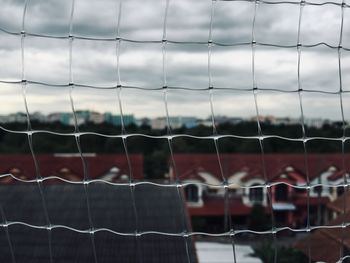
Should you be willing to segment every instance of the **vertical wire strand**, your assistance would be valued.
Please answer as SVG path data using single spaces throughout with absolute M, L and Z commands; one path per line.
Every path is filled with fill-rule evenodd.
M 307 201 L 307 220 L 306 231 L 309 236 L 310 228 L 310 192 L 311 188 L 310 183 L 309 168 L 308 159 L 307 142 L 307 138 L 305 124 L 305 118 L 303 106 L 302 90 L 301 75 L 301 46 L 302 48 L 301 39 L 301 31 L 302 17 L 305 4 L 305 0 L 301 0 L 299 4 L 299 16 L 298 20 L 297 43 L 297 76 L 298 94 L 300 110 L 300 120 L 302 131 L 302 138 L 304 155 L 304 159 L 306 179 Z M 307 247 L 308 259 L 309 263 L 311 263 L 311 250 L 310 241 L 308 238 Z
M 212 130 L 213 135 L 217 135 L 217 131 L 215 123 L 214 109 L 213 104 L 213 86 L 212 81 L 211 60 L 212 53 L 213 39 L 212 35 L 213 29 L 213 21 L 215 12 L 216 0 L 212 0 L 211 3 L 211 11 L 209 28 L 208 39 L 208 49 L 207 68 L 208 78 L 209 96 L 211 115 L 212 126 L 213 132 Z
M 162 67 L 163 89 L 163 97 L 166 117 L 167 127 L 167 140 L 171 158 L 173 169 L 175 176 L 175 181 L 176 189 L 181 208 L 183 229 L 183 235 L 185 250 L 186 252 L 187 262 L 192 262 L 190 251 L 190 245 L 192 238 L 188 235 L 189 227 L 187 223 L 186 210 L 186 202 L 183 195 L 183 190 L 181 182 L 177 172 L 175 159 L 174 156 L 172 142 L 172 132 L 169 114 L 167 91 L 168 93 L 167 80 L 167 48 L 166 50 L 167 44 L 167 23 L 170 1 L 171 0 L 166 0 L 165 3 L 164 17 L 163 21 L 162 44 Z
M 86 202 L 87 208 L 87 213 L 90 230 L 89 233 L 91 243 L 93 251 L 94 262 L 96 263 L 98 262 L 95 242 L 93 219 L 92 221 L 91 210 L 89 192 L 89 174 L 87 164 L 81 147 L 80 134 L 77 116 L 74 104 L 73 94 L 74 86 L 74 82 L 72 66 L 73 62 L 73 46 L 74 38 L 72 33 L 73 31 L 73 23 L 75 8 L 75 0 L 72 0 L 71 5 L 71 11 L 69 21 L 69 88 L 70 86 L 69 92 L 70 104 L 73 116 L 74 122 L 74 128 L 75 140 L 79 155 L 82 163 L 83 169 L 83 185 Z
M 338 47 L 337 51 L 338 57 L 338 67 L 339 89 L 339 96 L 341 112 L 342 122 L 342 129 L 343 131 L 341 143 L 342 162 L 343 178 L 344 189 L 343 196 L 343 221 L 342 223 L 343 227 L 346 227 L 345 223 L 345 219 L 347 211 L 347 181 L 346 175 L 347 175 L 345 163 L 345 149 L 346 125 L 344 113 L 343 98 L 343 92 L 342 69 L 342 45 L 343 39 L 344 17 L 344 12 L 345 0 L 343 0 L 341 6 L 340 5 L 341 11 L 340 29 Z M 341 231 L 341 244 L 340 257 L 342 261 L 344 257 L 345 237 L 345 231 Z
M 121 123 L 121 127 L 122 141 L 123 147 L 127 161 L 129 172 L 129 183 L 130 195 L 132 203 L 132 207 L 135 219 L 135 240 L 137 255 L 138 262 L 143 262 L 142 252 L 141 247 L 141 242 L 139 232 L 139 218 L 137 210 L 135 195 L 136 186 L 134 180 L 133 170 L 127 144 L 127 132 L 125 126 L 123 109 L 122 104 L 122 88 L 120 70 L 120 48 L 121 44 L 120 29 L 122 13 L 122 4 L 123 0 L 120 0 L 118 7 L 117 23 L 116 34 L 116 67 L 117 87 L 116 92 L 117 90 L 117 102 L 119 110 Z
M 43 208 L 45 221 L 46 221 L 46 226 L 48 238 L 49 256 L 49 261 L 52 263 L 53 261 L 52 245 L 52 241 L 51 224 L 48 212 L 47 205 L 43 189 L 43 179 L 41 175 L 38 161 L 34 150 L 33 143 L 33 135 L 32 128 L 28 106 L 26 91 L 27 93 L 27 84 L 25 70 L 25 39 L 26 35 L 25 22 L 28 8 L 29 0 L 25 0 L 24 5 L 22 17 L 21 30 L 21 77 L 22 95 L 26 114 L 27 126 L 27 139 L 29 147 L 33 162 L 34 163 L 36 180 Z
M 219 167 L 220 173 L 224 187 L 224 227 L 225 231 L 229 232 L 231 241 L 232 248 L 233 262 L 235 263 L 237 262 L 235 245 L 235 234 L 232 221 L 230 208 L 229 191 L 229 183 L 225 175 L 224 175 L 219 148 L 217 134 L 217 130 L 215 121 L 215 117 L 213 101 L 213 86 L 212 79 L 211 62 L 213 42 L 213 27 L 215 12 L 216 0 L 211 0 L 211 11 L 209 28 L 208 39 L 208 61 L 207 59 L 208 67 L 207 66 L 208 74 L 208 80 L 210 109 L 211 113 L 212 127 L 213 140 L 217 159 Z
M 166 117 L 167 125 L 167 134 L 170 135 L 172 134 L 171 123 L 170 123 L 168 106 L 167 99 L 168 88 L 167 85 L 167 62 L 166 64 L 167 58 L 167 20 L 170 1 L 171 0 L 166 0 L 165 5 L 164 18 L 163 23 L 162 44 L 162 69 L 163 89 L 163 97 L 165 105 L 165 109 L 167 118 Z
M 259 138 L 259 145 L 261 153 L 261 161 L 263 177 L 265 182 L 264 188 L 266 189 L 267 202 L 270 209 L 271 217 L 271 232 L 273 237 L 274 247 L 274 263 L 278 262 L 277 238 L 275 221 L 275 217 L 273 209 L 271 188 L 269 184 L 268 176 L 267 174 L 265 161 L 264 138 L 259 117 L 260 117 L 257 94 L 258 94 L 258 87 L 256 78 L 255 65 L 256 41 L 255 32 L 256 22 L 259 4 L 259 0 L 253 1 L 254 5 L 254 12 L 252 24 L 252 31 L 251 35 L 252 43 L 252 65 L 253 93 L 255 109 L 256 113 L 258 134 Z
M 11 258 L 12 263 L 16 263 L 16 261 L 12 244 L 10 235 L 9 230 L 7 219 L 4 212 L 2 204 L 0 204 L 0 214 L 4 225 L 3 229 L 4 228 L 5 233 L 7 242 L 9 247 Z

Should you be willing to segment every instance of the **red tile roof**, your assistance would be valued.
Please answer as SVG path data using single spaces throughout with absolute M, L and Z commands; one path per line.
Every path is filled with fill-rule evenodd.
M 343 178 L 346 173 L 343 169 L 337 171 L 328 178 L 331 180 L 337 180 Z
M 80 156 L 67 154 L 66 155 L 38 154 L 36 156 L 38 163 L 40 174 L 43 177 L 54 176 L 63 177 L 65 173 L 70 175 L 70 178 L 64 178 L 67 179 L 76 179 L 81 180 L 84 176 L 83 164 Z M 118 174 L 121 175 L 123 174 L 130 175 L 129 168 L 126 156 L 122 154 L 89 154 L 83 157 L 86 162 L 89 179 L 96 179 L 106 174 L 111 168 L 116 167 L 120 170 Z M 24 180 L 36 179 L 36 172 L 34 162 L 32 156 L 28 154 L 12 154 L 7 155 L 0 155 L 0 174 L 12 173 Z M 143 156 L 139 154 L 130 154 L 130 159 L 133 171 L 133 176 L 135 180 L 139 180 L 143 179 Z
M 306 256 L 310 255 L 312 262 L 336 262 L 340 259 L 341 243 L 337 238 L 333 238 L 323 229 L 321 230 L 317 230 L 309 235 L 305 238 L 297 243 L 294 247 L 304 253 Z
M 310 250 L 311 259 L 314 261 L 331 262 L 337 262 L 341 256 L 340 253 L 342 247 L 342 243 L 344 240 L 344 245 L 346 249 L 350 249 L 350 227 L 343 228 L 324 228 L 318 229 L 312 232 L 303 239 L 296 242 L 295 247 L 301 251 L 307 256 Z M 346 195 L 342 195 L 332 202 L 328 202 L 327 207 L 331 210 L 342 213 L 336 218 L 328 222 L 327 226 L 340 226 L 344 222 L 346 223 L 350 221 L 350 209 L 347 204 L 346 210 L 344 215 L 343 213 L 344 209 L 344 198 L 346 198 L 346 205 L 350 200 L 350 193 L 346 193 Z
M 220 160 L 222 165 L 224 177 L 228 178 L 237 172 L 244 171 L 248 172 L 247 177 L 243 179 L 246 180 L 258 177 L 263 179 L 263 168 L 260 154 L 220 154 Z M 174 159 L 175 159 L 176 171 L 180 179 L 186 179 L 190 170 L 195 170 L 199 168 L 208 172 L 220 180 L 222 179 L 217 155 L 213 154 L 175 154 Z M 264 157 L 266 174 L 268 179 L 272 180 L 283 172 L 284 174 L 286 169 L 289 165 L 299 174 L 306 178 L 306 171 L 304 154 L 265 154 Z M 308 154 L 307 163 L 308 161 L 308 174 L 311 181 L 332 166 L 336 167 L 338 171 L 342 170 L 343 168 L 342 160 L 343 156 L 342 154 Z M 345 157 L 345 164 L 349 166 L 350 162 L 350 156 L 348 153 Z M 340 176 L 334 176 L 334 179 L 338 178 Z
M 314 263 L 319 261 L 326 262 L 338 262 L 341 256 L 340 252 L 342 247 L 342 241 L 344 241 L 344 246 L 348 251 L 350 248 L 350 227 L 342 228 L 337 228 L 324 228 L 318 229 L 312 232 L 303 239 L 296 242 L 295 247 L 301 251 L 307 256 L 310 250 L 311 259 Z M 338 226 L 345 222 L 349 222 L 350 218 L 350 213 L 348 213 L 344 216 L 342 215 L 328 223 L 327 226 Z

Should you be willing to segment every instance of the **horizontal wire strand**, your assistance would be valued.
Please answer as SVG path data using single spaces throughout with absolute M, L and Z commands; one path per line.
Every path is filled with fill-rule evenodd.
M 106 38 L 90 37 L 86 37 L 74 35 L 70 35 L 58 36 L 43 34 L 37 34 L 28 32 L 20 31 L 10 31 L 0 27 L 0 32 L 10 35 L 15 36 L 20 36 L 24 35 L 27 37 L 42 38 L 62 40 L 67 40 L 72 39 L 90 41 L 109 42 L 113 42 L 117 41 L 141 44 L 161 44 L 165 42 L 165 41 L 169 44 L 192 45 L 206 45 L 211 44 L 212 46 L 225 47 L 251 46 L 253 42 L 241 42 L 227 43 L 214 41 L 214 40 L 209 43 L 206 41 L 179 41 L 168 39 L 142 40 L 138 40 L 121 37 Z M 332 45 L 328 43 L 324 42 L 316 42 L 318 43 L 306 44 L 302 44 L 302 47 L 307 48 L 313 48 L 322 46 L 327 47 L 331 49 L 341 49 L 345 51 L 350 51 L 350 47 L 338 46 Z M 296 48 L 296 45 L 286 45 L 270 43 L 256 41 L 254 44 L 258 46 L 272 47 L 289 49 Z M 236 0 L 238 1 L 248 1 L 246 0 Z M 296 2 L 296 4 L 300 5 L 300 2 Z M 222 0 L 212 0 L 215 1 L 224 1 Z M 350 5 L 347 5 L 346 7 L 350 8 Z M 253 1 L 248 0 L 249 3 Z M 234 2 L 235 0 L 229 0 Z
M 86 234 L 95 234 L 101 232 L 108 232 L 115 235 L 120 236 L 126 236 L 139 237 L 149 235 L 159 235 L 163 236 L 184 237 L 198 236 L 219 237 L 229 237 L 244 234 L 265 235 L 272 234 L 276 234 L 280 232 L 287 231 L 298 233 L 307 233 L 311 232 L 315 230 L 324 229 L 344 229 L 350 227 L 350 223 L 347 223 L 339 225 L 311 226 L 307 228 L 277 227 L 272 230 L 261 231 L 257 231 L 248 229 L 238 229 L 233 233 L 232 231 L 217 233 L 199 232 L 195 231 L 187 232 L 174 232 L 152 231 L 140 231 L 136 233 L 134 232 L 121 232 L 113 230 L 109 228 L 80 229 L 74 228 L 69 226 L 57 224 L 52 224 L 49 226 L 30 224 L 25 222 L 19 221 L 8 221 L 5 223 L 1 223 L 0 227 L 5 228 L 18 225 L 28 227 L 34 229 L 48 230 L 61 229 L 69 230 L 77 233 Z
M 350 186 L 349 183 L 327 184 L 323 183 L 307 184 L 308 183 L 296 185 L 290 183 L 282 182 L 273 182 L 263 183 L 259 185 L 249 186 L 242 185 L 237 183 L 223 182 L 220 184 L 213 184 L 201 182 L 192 182 L 184 180 L 180 182 L 174 183 L 166 183 L 166 179 L 163 183 L 158 183 L 154 181 L 135 181 L 131 183 L 123 183 L 113 182 L 102 179 L 93 179 L 78 181 L 73 181 L 57 176 L 46 176 L 39 179 L 30 179 L 28 180 L 22 179 L 10 173 L 6 173 L 4 174 L 0 174 L 0 179 L 7 178 L 11 178 L 19 182 L 24 183 L 42 183 L 46 181 L 55 180 L 59 180 L 63 182 L 75 185 L 86 185 L 96 183 L 102 183 L 108 185 L 126 187 L 144 185 L 151 185 L 159 187 L 178 188 L 185 187 L 189 185 L 199 185 L 219 189 L 232 188 L 236 190 L 241 189 L 268 188 L 280 185 L 286 185 L 293 188 L 303 190 L 310 190 L 314 188 L 320 187 L 333 188 L 346 188 Z M 263 178 L 254 178 L 259 179 L 263 180 Z
M 183 133 L 168 135 L 155 135 L 139 133 L 117 134 L 106 134 L 95 132 L 81 132 L 83 131 L 75 132 L 58 132 L 47 130 L 33 130 L 29 131 L 23 130 L 14 130 L 8 129 L 0 125 L 0 130 L 11 133 L 18 134 L 28 135 L 41 134 L 47 134 L 60 136 L 77 137 L 81 137 L 85 135 L 91 135 L 103 137 L 107 138 L 124 139 L 136 137 L 140 137 L 154 139 L 165 139 L 170 140 L 178 138 L 188 138 L 202 140 L 217 140 L 230 138 L 235 139 L 258 140 L 263 141 L 261 140 L 278 139 L 293 142 L 304 142 L 315 141 L 320 140 L 325 141 L 346 142 L 350 140 L 350 136 L 330 137 L 324 137 L 320 136 L 308 137 L 302 138 L 304 137 L 295 138 L 276 135 L 264 135 L 246 136 L 231 134 L 199 136 L 192 135 L 188 134 L 181 134 Z
M 59 84 L 55 83 L 42 82 L 33 80 L 16 80 L 12 81 L 4 80 L 0 80 L 0 84 L 18 85 L 24 82 L 28 84 L 39 85 L 49 87 L 55 87 L 68 88 L 73 85 L 73 86 L 81 88 L 95 89 L 104 90 L 110 90 L 123 88 L 124 89 L 131 89 L 147 91 L 163 91 L 164 87 L 159 84 L 159 87 L 153 88 L 138 86 L 122 85 L 118 84 L 110 86 L 94 85 L 90 85 L 78 83 L 63 83 Z M 221 87 L 217 87 L 215 86 L 203 88 L 195 88 L 180 86 L 167 86 L 166 88 L 170 90 L 185 90 L 199 92 L 208 91 L 212 90 L 224 91 L 251 92 L 253 91 L 253 88 L 243 88 Z M 338 95 L 341 93 L 350 93 L 350 90 L 334 91 L 320 90 L 306 89 L 301 90 L 306 93 L 315 93 L 333 95 Z M 298 93 L 300 90 L 297 89 L 293 90 L 288 90 L 273 88 L 262 88 L 258 87 L 258 92 L 265 92 L 288 93 Z

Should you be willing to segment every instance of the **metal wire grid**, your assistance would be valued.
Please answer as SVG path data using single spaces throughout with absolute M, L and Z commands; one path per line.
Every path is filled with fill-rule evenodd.
M 71 12 L 69 22 L 69 36 L 55 36 L 26 32 L 25 23 L 29 0 L 26 0 L 23 8 L 22 25 L 21 32 L 13 32 L 0 27 L 3 33 L 17 36 L 21 38 L 21 81 L 10 81 L 0 80 L 0 83 L 13 84 L 20 84 L 27 116 L 27 129 L 23 131 L 15 131 L 0 127 L 3 131 L 26 135 L 35 166 L 36 174 L 36 179 L 30 180 L 23 180 L 11 174 L 2 174 L 0 178 L 9 177 L 21 182 L 37 184 L 41 198 L 46 220 L 46 226 L 33 225 L 25 222 L 8 222 L 2 208 L 0 213 L 4 221 L 0 225 L 5 231 L 8 240 L 13 263 L 15 260 L 8 228 L 13 225 L 21 225 L 33 228 L 47 230 L 50 253 L 50 262 L 53 262 L 51 247 L 51 230 L 61 228 L 90 235 L 95 263 L 98 262 L 95 246 L 94 236 L 96 232 L 105 231 L 118 235 L 135 237 L 137 245 L 141 236 L 152 234 L 183 237 L 186 248 L 188 262 L 190 262 L 189 247 L 190 238 L 197 235 L 221 237 L 228 237 L 232 240 L 233 262 L 237 262 L 235 250 L 235 236 L 244 233 L 251 233 L 259 235 L 272 235 L 275 243 L 274 263 L 278 261 L 277 248 L 277 233 L 287 230 L 295 232 L 304 232 L 308 233 L 316 229 L 332 229 L 349 227 L 350 223 L 344 221 L 339 225 L 311 226 L 310 221 L 310 189 L 321 186 L 344 188 L 346 193 L 349 185 L 346 172 L 343 176 L 343 183 L 337 185 L 311 184 L 308 169 L 308 152 L 307 143 L 314 140 L 327 140 L 341 142 L 343 168 L 345 172 L 345 144 L 350 138 L 346 136 L 346 125 L 343 104 L 343 94 L 350 92 L 343 89 L 342 78 L 341 52 L 350 52 L 350 48 L 343 47 L 344 9 L 350 7 L 344 0 L 340 3 L 334 2 L 287 1 L 243 0 L 228 0 L 234 2 L 250 2 L 254 7 L 254 12 L 250 42 L 234 43 L 227 44 L 216 42 L 212 36 L 215 7 L 218 3 L 225 0 L 212 0 L 210 25 L 207 42 L 187 41 L 174 41 L 167 39 L 167 22 L 170 0 L 166 0 L 163 21 L 163 35 L 161 40 L 141 40 L 124 38 L 120 36 L 122 9 L 122 0 L 119 4 L 119 11 L 117 19 L 117 36 L 113 38 L 101 38 L 77 36 L 73 35 L 75 0 L 72 0 Z M 184 137 L 213 141 L 222 179 L 222 184 L 216 186 L 225 190 L 224 200 L 225 204 L 225 232 L 216 234 L 190 231 L 187 225 L 181 233 L 172 233 L 152 231 L 138 231 L 138 219 L 134 195 L 136 185 L 150 184 L 162 187 L 176 187 L 180 203 L 185 204 L 181 192 L 183 187 L 190 184 L 181 182 L 176 171 L 176 164 L 173 151 L 173 138 Z M 212 74 L 211 55 L 213 46 L 251 46 L 252 74 L 252 86 L 246 89 L 228 88 L 228 90 L 249 92 L 253 94 L 257 120 L 258 134 L 254 136 L 243 136 L 232 134 L 219 134 L 215 125 L 215 119 L 213 103 L 213 91 L 227 88 L 214 87 L 212 81 Z M 93 221 L 91 217 L 89 195 L 89 185 L 96 182 L 101 182 L 112 185 L 126 185 L 130 187 L 136 223 L 135 233 L 122 233 L 106 228 L 94 228 Z M 32 129 L 27 103 L 26 93 L 28 84 L 35 84 L 54 87 L 69 87 L 69 95 L 71 107 L 74 118 L 74 133 L 64 133 Z M 75 87 L 82 87 L 94 89 L 115 89 L 121 117 L 121 134 L 109 135 L 92 132 L 81 132 L 78 125 L 74 101 L 72 93 Z M 25 40 L 27 36 L 41 38 L 69 39 L 69 83 L 55 84 L 26 79 L 24 62 L 25 58 Z M 72 70 L 73 53 L 72 48 L 75 39 L 90 41 L 104 41 L 115 42 L 117 66 L 116 71 L 117 84 L 109 87 L 105 86 L 85 85 L 74 82 Z M 45 133 L 63 136 L 74 136 L 84 170 L 84 180 L 76 183 L 56 176 L 42 177 L 40 171 L 32 140 L 33 134 L 40 134 Z M 121 138 L 129 166 L 130 178 L 129 183 L 115 183 L 97 179 L 89 179 L 87 167 L 80 141 L 80 137 L 87 134 L 113 138 Z M 160 136 L 132 133 L 127 133 L 124 122 L 121 93 L 123 89 L 162 90 L 167 123 L 167 134 Z M 148 43 L 160 43 L 162 48 L 163 71 L 162 69 L 163 81 L 162 87 L 149 88 L 123 85 L 121 80 L 119 62 L 121 42 Z M 158 139 L 166 139 L 168 143 L 172 165 L 175 171 L 175 183 L 161 184 L 146 181 L 136 182 L 133 179 L 132 167 L 128 151 L 127 139 L 135 136 L 140 136 Z M 213 130 L 210 136 L 194 136 L 186 134 L 173 134 L 169 118 L 167 92 L 173 89 L 180 90 L 192 90 L 198 92 L 208 92 Z M 218 143 L 221 138 L 235 138 L 258 141 L 261 153 L 261 162 L 265 184 L 261 186 L 246 186 L 229 183 L 223 171 Z M 87 204 L 90 229 L 82 230 L 63 225 L 57 225 L 51 224 L 43 191 L 43 181 L 57 179 L 66 183 L 83 185 Z M 259 119 L 258 94 L 265 91 L 274 91 L 282 93 L 297 93 L 301 112 L 302 138 L 291 138 L 274 135 L 264 135 Z M 190 87 L 182 87 L 168 86 L 167 81 L 167 43 L 180 44 L 184 45 L 191 44 L 208 46 L 208 87 L 197 89 Z M 260 89 L 255 75 L 255 54 L 257 46 L 263 46 L 296 49 L 298 57 L 297 73 L 298 85 L 296 90 L 288 91 L 281 89 Z M 264 141 L 271 138 L 300 142 L 303 144 L 305 161 L 306 185 L 293 185 L 280 182 L 269 182 L 265 165 L 265 158 Z M 241 230 L 235 229 L 229 214 L 229 202 L 228 189 L 233 186 L 238 187 L 242 189 L 260 187 L 264 188 L 267 194 L 269 206 L 272 215 L 271 230 L 257 231 L 246 229 Z M 256 40 L 255 33 L 256 18 L 260 5 L 284 5 L 299 5 L 298 37 L 295 45 L 279 45 L 271 43 L 263 43 Z M 343 135 L 339 138 L 317 137 L 308 137 L 306 133 L 303 105 L 303 93 L 319 93 L 339 95 L 341 111 Z M 338 51 L 339 90 L 334 92 L 319 90 L 303 90 L 300 75 L 300 68 L 303 49 L 314 48 L 320 46 L 324 46 Z M 341 25 L 338 46 L 333 46 L 324 42 L 305 45 L 300 42 L 302 18 L 304 7 L 309 5 L 314 6 L 334 5 L 339 7 L 341 18 Z M 305 228 L 276 227 L 271 197 L 271 187 L 280 184 L 284 184 L 307 191 L 307 223 Z M 340 262 L 349 257 L 342 250 Z M 343 215 L 347 209 L 346 199 L 344 195 Z M 185 212 L 186 208 L 182 206 L 183 219 L 186 223 Z M 142 263 L 142 256 L 138 248 L 138 258 Z M 213 186 L 205 183 L 201 183 L 206 186 Z M 342 235 L 342 245 L 345 239 Z M 311 253 L 309 248 L 309 258 Z

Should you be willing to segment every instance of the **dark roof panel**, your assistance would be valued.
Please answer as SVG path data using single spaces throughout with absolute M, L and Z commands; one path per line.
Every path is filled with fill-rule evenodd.
M 54 262 L 80 262 L 85 263 L 94 262 L 93 245 L 95 246 L 98 262 L 139 262 L 138 256 L 142 257 L 144 262 L 187 262 L 187 252 L 185 239 L 181 236 L 175 236 L 155 234 L 146 234 L 135 238 L 134 232 L 153 231 L 172 233 L 182 233 L 187 225 L 183 212 L 182 207 L 176 187 L 164 187 L 149 185 L 135 185 L 133 196 L 129 186 L 114 186 L 101 183 L 93 183 L 88 185 L 86 193 L 83 185 L 63 184 L 43 185 L 43 194 L 49 217 L 52 225 L 62 225 L 85 231 L 81 233 L 66 228 L 38 229 L 23 225 L 12 225 L 8 227 L 11 244 L 17 262 L 35 263 L 49 262 L 50 255 L 49 242 L 49 232 L 51 236 L 51 248 Z M 21 183 L 23 184 L 0 185 L 0 204 L 3 208 L 7 221 L 18 221 L 35 225 L 43 226 L 47 225 L 40 192 L 37 184 Z M 11 262 L 11 255 L 9 251 L 9 245 L 4 233 L 0 239 L 0 255 L 1 262 Z M 129 234 L 123 236 L 103 230 L 91 234 L 85 230 L 90 230 L 88 203 L 90 209 L 91 219 L 95 229 L 109 229 L 117 232 Z M 195 252 L 191 239 L 188 239 L 189 253 L 190 258 L 195 262 Z M 138 217 L 136 222 L 135 211 Z M 0 232 L 5 230 L 1 227 Z M 4 222 L 4 218 L 0 219 Z

